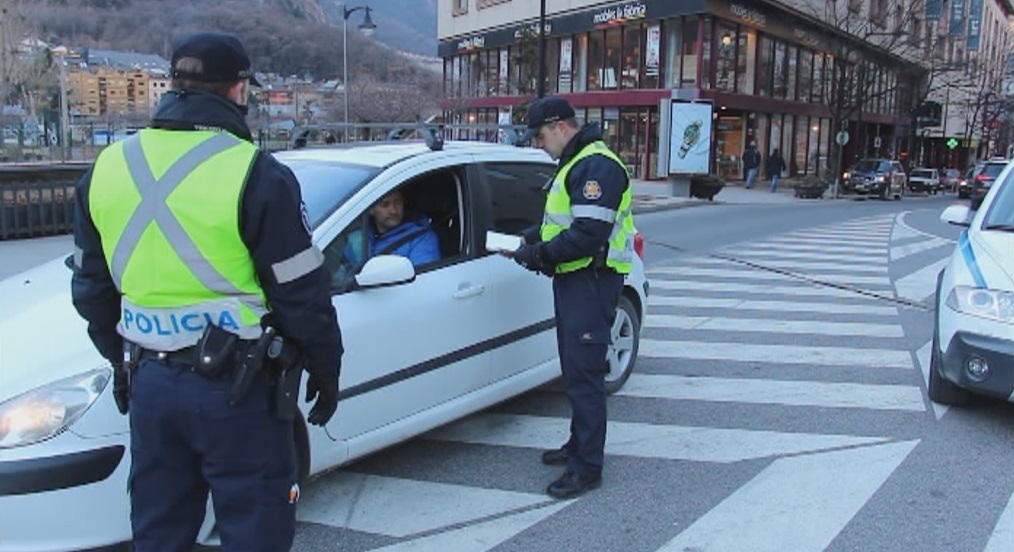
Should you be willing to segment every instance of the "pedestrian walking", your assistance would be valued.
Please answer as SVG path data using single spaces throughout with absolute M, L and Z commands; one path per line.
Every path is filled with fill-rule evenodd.
M 342 341 L 321 252 L 313 246 L 306 209 L 294 174 L 255 146 L 245 119 L 249 86 L 257 84 L 244 45 L 232 35 L 204 33 L 187 37 L 172 54 L 172 89 L 163 97 L 149 127 L 105 149 L 76 186 L 75 259 L 71 296 L 96 348 L 113 366 L 113 394 L 120 413 L 129 415 L 131 447 L 129 490 L 134 552 L 192 552 L 210 491 L 224 551 L 277 552 L 291 549 L 299 494 L 293 432 L 297 398 L 286 400 L 280 390 L 298 393 L 301 366 L 309 372 L 307 401 L 316 399 L 307 421 L 324 426 L 336 412 Z
M 779 149 L 775 148 L 767 160 L 765 169 L 766 173 L 771 180 L 770 191 L 775 193 L 782 172 L 786 167 L 785 162 L 780 153 Z
M 563 378 L 572 412 L 569 440 L 558 449 L 544 451 L 541 460 L 548 465 L 566 465 L 564 473 L 546 488 L 550 496 L 563 499 L 575 497 L 601 485 L 606 431 L 606 403 L 605 376 L 608 371 L 606 354 L 625 274 L 631 271 L 633 256 L 633 221 L 631 211 L 632 195 L 628 172 L 621 159 L 603 143 L 601 130 L 596 122 L 579 127 L 572 106 L 562 98 L 546 97 L 531 103 L 527 115 L 528 137 L 560 163 L 546 201 L 539 242 L 523 245 L 509 255 L 523 267 L 552 276 L 558 346 Z
M 745 189 L 752 189 L 757 173 L 758 169 L 761 163 L 761 156 L 756 147 L 755 143 L 751 141 L 745 150 L 742 157 L 743 163 L 743 168 L 745 175 Z

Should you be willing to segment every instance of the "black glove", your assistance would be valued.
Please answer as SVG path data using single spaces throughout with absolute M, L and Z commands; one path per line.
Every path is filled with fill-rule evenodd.
M 319 380 L 317 376 L 310 374 L 307 383 L 307 389 L 305 398 L 305 402 L 309 402 L 317 398 L 309 414 L 307 420 L 311 425 L 324 426 L 332 418 L 336 411 L 338 404 L 338 385 L 334 378 L 329 382 Z
M 540 245 L 530 245 L 526 244 L 521 246 L 513 252 L 512 257 L 514 261 L 524 268 L 536 272 L 542 272 L 544 268 Z
M 118 410 L 121 414 L 126 415 L 129 409 L 129 374 L 126 367 L 114 365 L 113 376 L 113 396 Z

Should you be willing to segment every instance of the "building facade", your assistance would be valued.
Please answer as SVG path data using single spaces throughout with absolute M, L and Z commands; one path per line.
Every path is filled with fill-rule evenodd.
M 801 8 L 815 3 L 748 0 L 645 0 L 603 2 L 599 0 L 546 0 L 546 94 L 562 94 L 574 104 L 582 121 L 599 121 L 608 141 L 638 178 L 659 178 L 657 167 L 659 102 L 680 88 L 680 95 L 712 101 L 714 108 L 712 172 L 734 179 L 742 176 L 741 156 L 747 142 L 754 142 L 765 157 L 776 148 L 782 152 L 789 175 L 822 175 L 831 169 L 830 156 L 837 131 L 846 129 L 851 137 L 845 148 L 845 161 L 869 155 L 907 157 L 911 144 L 913 92 L 920 79 L 920 63 L 873 38 L 912 31 L 917 24 L 908 14 L 885 9 L 886 2 L 848 2 L 840 21 Z M 439 52 L 444 61 L 445 93 L 464 122 L 495 123 L 518 115 L 510 112 L 536 95 L 540 0 L 453 0 L 438 14 Z M 869 91 L 861 105 L 834 128 L 834 78 L 853 52 L 862 52 Z M 874 21 L 883 31 L 865 32 L 861 39 L 840 29 L 851 20 Z M 905 42 L 914 52 L 920 49 L 918 38 Z

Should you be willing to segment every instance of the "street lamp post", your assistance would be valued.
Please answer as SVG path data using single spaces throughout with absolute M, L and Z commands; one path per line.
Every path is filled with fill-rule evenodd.
M 377 27 L 372 21 L 370 15 L 371 8 L 368 6 L 358 6 L 350 8 L 346 5 L 342 3 L 343 29 L 343 77 L 344 99 L 344 140 L 347 144 L 349 140 L 348 124 L 349 126 L 349 94 L 347 49 L 347 25 L 349 17 L 356 11 L 361 10 L 365 11 L 363 22 L 357 28 L 366 36 L 371 36 Z
M 546 22 L 546 0 L 541 0 L 540 5 L 539 30 L 539 60 L 537 90 L 537 97 L 542 99 L 545 95 L 546 67 L 546 49 L 547 45 L 545 28 Z

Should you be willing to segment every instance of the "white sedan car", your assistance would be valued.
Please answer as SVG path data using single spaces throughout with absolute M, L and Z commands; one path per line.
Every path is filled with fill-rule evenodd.
M 930 398 L 937 403 L 955 405 L 965 404 L 973 393 L 998 397 L 1014 403 L 1014 181 L 1013 165 L 1008 165 L 975 210 L 966 203 L 950 205 L 940 216 L 943 221 L 966 227 L 948 263 L 939 276 L 936 294 L 936 320 L 933 341 L 928 390 Z
M 346 349 L 341 377 L 341 405 L 326 431 L 295 421 L 302 478 L 313 476 L 545 384 L 559 375 L 551 282 L 484 248 L 486 231 L 530 235 L 541 224 L 546 184 L 556 165 L 540 150 L 493 144 L 448 142 L 443 148 L 415 141 L 280 152 L 275 155 L 299 177 L 318 246 L 325 254 Z M 117 413 L 111 394 L 110 367 L 95 351 L 70 301 L 70 270 L 62 257 L 0 282 L 0 552 L 91 550 L 130 540 L 127 478 L 129 463 L 128 420 Z M 350 234 L 363 226 L 370 205 L 395 188 L 404 191 L 408 207 L 430 216 L 438 233 L 442 259 L 416 269 L 402 257 L 377 256 L 361 267 L 350 266 L 343 253 Z M 613 328 L 607 385 L 612 392 L 623 386 L 635 362 L 648 291 L 641 259 L 644 243 L 637 234 L 634 272 L 628 276 Z M 213 520 L 207 519 L 201 540 L 214 543 Z

